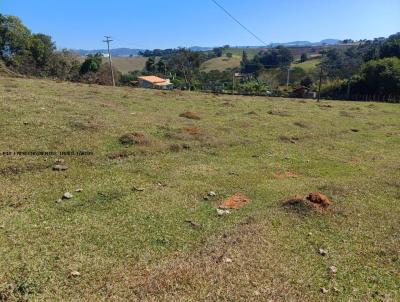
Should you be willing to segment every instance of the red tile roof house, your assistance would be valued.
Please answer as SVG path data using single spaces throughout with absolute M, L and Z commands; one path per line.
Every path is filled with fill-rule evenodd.
M 144 88 L 151 88 L 155 89 L 168 90 L 173 89 L 173 85 L 170 81 L 169 79 L 163 79 L 156 76 L 140 76 L 142 77 L 138 77 L 139 85 L 139 87 Z

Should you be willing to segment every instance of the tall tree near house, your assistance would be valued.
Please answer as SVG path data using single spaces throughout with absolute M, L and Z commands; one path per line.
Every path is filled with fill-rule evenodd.
M 241 68 L 242 70 L 245 69 L 246 66 L 249 62 L 248 56 L 246 51 L 243 51 L 242 56 L 241 62 L 240 65 L 241 63 Z
M 146 62 L 145 67 L 146 71 L 153 73 L 156 72 L 156 68 L 155 57 L 149 57 L 147 61 Z
M 158 72 L 164 75 L 168 74 L 167 73 L 167 68 L 166 64 L 163 59 L 160 59 L 158 63 L 156 65 Z
M 193 88 L 194 76 L 198 71 L 201 64 L 201 56 L 199 52 L 194 52 L 187 49 L 180 49 L 178 52 L 169 57 L 168 64 L 168 70 L 175 74 L 184 78 L 186 89 L 190 90 Z

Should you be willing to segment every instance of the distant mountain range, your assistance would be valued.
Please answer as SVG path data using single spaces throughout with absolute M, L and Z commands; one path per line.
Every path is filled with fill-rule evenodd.
M 137 56 L 142 49 L 121 48 L 120 48 L 115 48 L 117 49 L 112 49 L 111 52 L 112 56 L 121 57 Z M 106 49 L 95 49 L 91 50 L 77 49 L 71 49 L 71 51 L 78 54 L 82 56 L 85 56 L 91 54 L 101 53 L 105 54 L 109 51 Z
M 268 47 L 275 47 L 281 45 L 289 47 L 300 47 L 315 46 L 330 45 L 334 45 L 338 44 L 342 40 L 334 39 L 326 39 L 319 42 L 301 41 L 296 41 L 284 43 L 271 43 Z M 112 56 L 118 57 L 122 57 L 137 56 L 140 52 L 146 50 L 143 49 L 119 48 L 111 49 Z M 71 49 L 71 51 L 80 55 L 81 56 L 85 56 L 89 54 L 102 53 L 106 54 L 108 49 L 96 49 L 92 50 L 76 49 Z M 214 48 L 212 47 L 208 47 L 194 46 L 189 48 L 194 51 L 208 51 Z M 232 48 L 259 48 L 263 46 L 235 46 Z

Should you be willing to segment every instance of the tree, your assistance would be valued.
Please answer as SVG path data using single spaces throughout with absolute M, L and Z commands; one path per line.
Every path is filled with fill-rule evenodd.
M 226 53 L 226 55 L 227 58 L 232 58 L 233 56 L 234 55 L 230 52 Z
M 351 39 L 345 39 L 341 42 L 344 44 L 350 44 L 355 42 Z
M 121 74 L 119 78 L 119 83 L 123 85 L 127 85 L 132 81 L 136 81 L 138 78 L 142 73 L 140 70 L 134 70 L 136 71 L 132 71 L 126 74 Z
M 48 75 L 62 80 L 75 81 L 79 80 L 80 73 L 79 73 L 81 65 L 77 59 L 73 54 L 66 50 L 62 50 L 61 52 L 55 52 L 51 57 L 48 63 Z
M 95 55 L 89 54 L 86 58 L 84 62 L 82 64 L 80 70 L 80 74 L 83 75 L 89 72 L 96 72 L 99 70 L 102 63 L 102 61 L 103 55 L 100 53 L 96 53 Z
M 261 64 L 266 68 L 288 67 L 293 61 L 293 57 L 290 50 L 286 47 L 282 46 L 278 46 L 278 47 L 272 50 L 262 53 L 261 53 L 254 59 L 256 60 L 258 59 Z
M 300 84 L 305 87 L 310 88 L 312 86 L 313 82 L 311 78 L 309 77 L 311 76 L 307 76 L 301 80 Z
M 214 48 L 213 50 L 214 54 L 218 57 L 221 57 L 223 54 L 223 49 L 219 47 L 218 48 Z
M 398 34 L 392 35 L 382 44 L 382 45 L 380 49 L 380 58 L 392 57 L 396 57 L 400 58 L 400 33 L 396 33 Z
M 304 62 L 308 60 L 308 57 L 306 53 L 304 53 L 301 55 L 300 62 Z
M 156 72 L 156 68 L 155 57 L 149 57 L 145 64 L 145 67 L 146 71 L 153 73 Z
M 0 57 L 8 63 L 14 63 L 15 56 L 24 55 L 29 48 L 31 32 L 28 28 L 24 26 L 19 18 L 12 16 L 8 16 L 0 14 Z
M 360 76 L 356 77 L 352 82 L 353 90 L 364 94 L 389 94 L 400 95 L 400 59 L 396 57 L 386 58 L 372 61 L 368 62 L 363 66 L 361 71 Z
M 183 48 L 177 52 L 165 58 L 167 65 L 167 70 L 173 75 L 178 77 L 182 77 L 184 81 L 186 89 L 190 90 L 194 88 L 195 80 L 195 76 L 199 71 L 200 66 L 204 59 L 202 53 L 193 51 L 189 49 Z
M 50 60 L 56 48 L 50 36 L 42 34 L 35 34 L 31 36 L 30 47 L 30 51 L 38 69 L 44 69 L 47 67 Z
M 158 72 L 163 74 L 166 75 L 167 71 L 167 66 L 163 59 L 160 59 L 158 63 L 156 65 Z
M 328 77 L 335 78 L 349 78 L 358 72 L 364 61 L 355 48 L 350 48 L 345 51 L 340 50 L 333 48 L 326 51 L 322 60 L 321 65 L 323 69 L 326 73 Z
M 245 69 L 246 66 L 249 62 L 248 56 L 246 51 L 243 51 L 242 55 L 242 59 L 240 65 L 241 63 L 241 69 Z

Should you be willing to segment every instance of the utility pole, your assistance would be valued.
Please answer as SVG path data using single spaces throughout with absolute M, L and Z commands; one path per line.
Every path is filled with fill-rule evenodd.
M 104 37 L 107 39 L 102 41 L 106 43 L 107 43 L 108 50 L 109 62 L 110 69 L 111 73 L 111 75 L 113 86 L 115 86 L 114 71 L 113 72 L 112 59 L 110 49 L 110 42 L 112 42 L 111 37 L 107 36 Z
M 317 102 L 320 102 L 321 89 L 323 73 L 323 66 L 325 50 L 320 54 L 322 54 L 321 58 L 320 69 L 319 79 L 318 94 Z
M 235 93 L 235 72 L 233 73 L 232 82 L 232 95 L 236 94 Z
M 322 78 L 323 74 L 322 66 L 321 64 L 319 79 L 318 95 L 317 103 L 318 102 L 320 102 L 321 86 L 322 82 Z
M 287 85 L 287 90 L 289 90 L 290 78 L 290 69 L 291 69 L 289 65 L 287 72 L 287 82 L 286 87 Z

